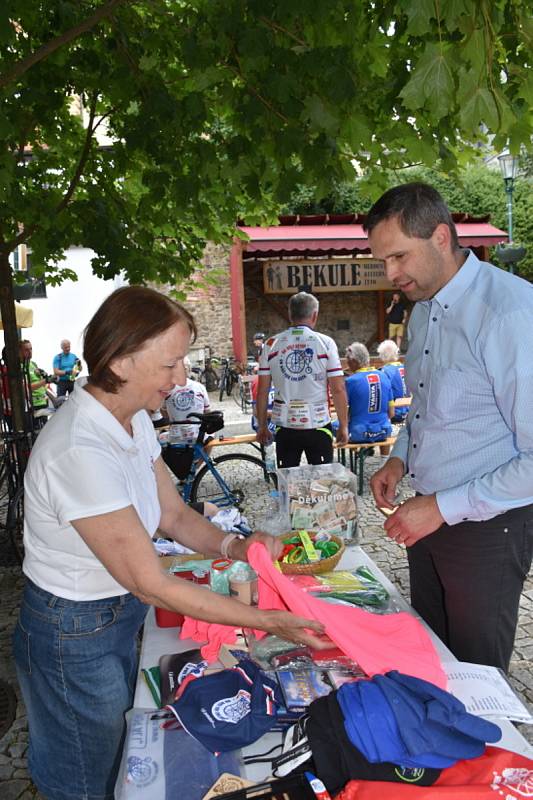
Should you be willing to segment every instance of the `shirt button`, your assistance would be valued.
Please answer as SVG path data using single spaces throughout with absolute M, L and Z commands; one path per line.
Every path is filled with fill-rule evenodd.
M 433 321 L 437 321 L 437 317 L 433 317 L 432 319 Z
M 429 350 L 427 348 L 424 352 L 426 355 L 429 354 Z
M 424 384 L 422 381 L 420 384 L 419 382 L 419 386 L 421 389 L 424 385 Z
M 412 446 L 413 446 L 414 449 L 415 447 L 416 449 L 417 445 L 415 442 Z
M 503 531 L 504 533 L 508 533 L 509 529 L 508 528 L 504 528 Z
M 468 519 L 469 518 L 466 517 L 462 518 L 462 521 L 468 521 Z
M 445 306 L 444 304 L 444 309 L 446 309 L 446 311 L 449 307 L 447 304 Z
M 410 476 L 411 478 L 415 478 L 415 474 L 413 473 L 411 473 Z
M 416 419 L 420 418 L 420 414 L 418 413 L 416 413 L 415 416 Z

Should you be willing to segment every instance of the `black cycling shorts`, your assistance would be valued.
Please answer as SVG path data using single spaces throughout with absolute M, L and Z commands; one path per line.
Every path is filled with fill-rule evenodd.
M 277 464 L 278 468 L 294 467 L 299 465 L 304 451 L 308 464 L 316 465 L 333 462 L 333 436 L 331 424 L 329 423 L 318 429 L 306 429 L 300 430 L 278 427 L 275 435 Z

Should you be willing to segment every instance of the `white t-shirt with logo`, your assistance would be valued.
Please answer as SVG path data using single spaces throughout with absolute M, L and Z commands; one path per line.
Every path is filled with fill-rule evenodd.
M 117 582 L 92 552 L 72 525 L 70 521 L 107 513 L 133 506 L 150 537 L 155 533 L 160 522 L 161 512 L 158 498 L 154 464 L 161 452 L 149 414 L 144 411 L 137 412 L 132 419 L 133 436 L 129 435 L 115 417 L 97 400 L 83 389 L 87 379 L 79 379 L 70 398 L 53 416 L 40 433 L 33 448 L 25 474 L 24 573 L 38 586 L 60 597 L 80 601 L 99 599 L 127 593 L 126 589 Z
M 187 379 L 186 385 L 182 386 L 176 385 L 165 401 L 164 405 L 170 422 L 175 422 L 187 419 L 188 414 L 193 413 L 201 414 L 210 410 L 210 401 L 205 386 L 197 381 Z M 198 434 L 199 423 L 170 425 L 169 440 L 175 442 L 191 443 L 195 442 Z
M 327 382 L 329 378 L 343 375 L 336 344 L 331 337 L 317 332 L 306 325 L 293 325 L 285 331 L 267 340 L 260 359 L 259 375 L 269 375 L 275 388 L 275 393 L 272 412 L 272 422 L 283 427 L 295 429 L 316 429 L 330 422 L 327 391 Z

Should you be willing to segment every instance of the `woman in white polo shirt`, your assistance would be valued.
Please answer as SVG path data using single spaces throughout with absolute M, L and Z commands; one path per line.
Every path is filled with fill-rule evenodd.
M 150 538 L 158 528 L 166 535 L 200 551 L 245 560 L 250 541 L 220 531 L 182 502 L 162 461 L 160 449 L 147 410 L 159 407 L 174 385 L 195 330 L 193 318 L 183 307 L 151 289 L 129 286 L 117 290 L 105 300 L 85 330 L 84 357 L 90 371 L 87 382 L 77 382 L 73 395 L 41 432 L 29 460 L 25 478 L 25 592 L 14 637 L 14 650 L 18 676 L 28 714 L 30 733 L 29 766 L 32 778 L 41 793 L 52 800 L 111 800 L 121 752 L 125 711 L 132 705 L 137 666 L 136 639 L 149 603 L 203 620 L 266 630 L 287 639 L 316 645 L 323 626 L 285 612 L 261 611 L 162 573 Z M 275 557 L 279 552 L 279 542 L 264 534 L 255 534 Z

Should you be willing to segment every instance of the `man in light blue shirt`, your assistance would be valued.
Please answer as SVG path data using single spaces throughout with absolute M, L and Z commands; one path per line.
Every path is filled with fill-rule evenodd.
M 54 357 L 53 362 L 54 375 L 58 378 L 57 387 L 57 396 L 61 397 L 71 394 L 74 388 L 74 383 L 75 371 L 77 367 L 78 357 L 70 351 L 71 344 L 69 340 L 65 339 L 61 341 L 61 352 Z
M 507 669 L 512 651 L 521 589 L 531 563 L 533 547 L 533 341 L 533 285 L 480 260 L 471 252 L 460 249 L 452 218 L 440 195 L 430 187 L 416 182 L 391 189 L 371 209 L 366 223 L 373 256 L 384 260 L 387 276 L 395 287 L 416 303 L 409 324 L 409 349 L 405 361 L 407 385 L 413 397 L 407 423 L 398 438 L 389 461 L 372 477 L 371 486 L 378 506 L 392 508 L 398 483 L 407 472 L 418 495 L 405 502 L 385 522 L 386 535 L 408 547 L 412 605 L 460 660 L 491 664 Z

